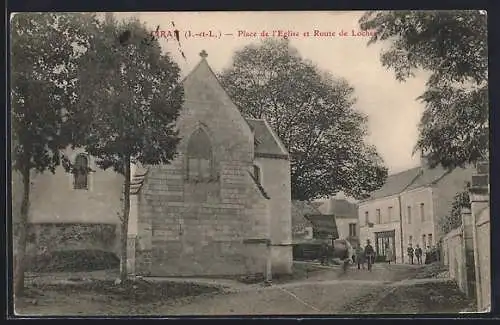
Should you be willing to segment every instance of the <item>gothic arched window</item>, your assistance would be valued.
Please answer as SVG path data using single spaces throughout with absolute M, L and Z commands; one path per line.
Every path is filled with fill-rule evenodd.
M 89 164 L 89 160 L 86 154 L 79 154 L 75 159 L 73 168 L 74 180 L 74 189 L 88 189 Z
M 187 149 L 187 178 L 191 180 L 193 179 L 202 180 L 210 179 L 213 175 L 213 163 L 212 148 L 209 137 L 204 130 L 198 129 L 190 137 Z

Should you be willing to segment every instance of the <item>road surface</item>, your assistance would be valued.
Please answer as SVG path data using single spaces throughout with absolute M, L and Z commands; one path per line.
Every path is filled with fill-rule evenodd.
M 192 297 L 186 300 L 172 301 L 155 301 L 151 303 L 130 302 L 102 295 L 80 292 L 59 293 L 47 292 L 35 304 L 25 303 L 22 308 L 22 315 L 130 315 L 195 316 L 280 315 L 333 314 L 390 313 L 420 313 L 444 311 L 449 312 L 459 312 L 467 303 L 449 280 L 432 278 L 416 279 L 415 275 L 423 270 L 421 266 L 376 264 L 371 272 L 352 268 L 344 275 L 338 267 L 326 267 L 322 270 L 310 273 L 308 278 L 265 287 L 259 284 L 248 285 L 228 280 L 219 280 L 221 286 L 225 287 L 224 293 Z M 214 279 L 191 279 L 188 281 L 213 285 Z M 181 278 L 176 279 L 168 278 L 169 281 L 187 281 Z

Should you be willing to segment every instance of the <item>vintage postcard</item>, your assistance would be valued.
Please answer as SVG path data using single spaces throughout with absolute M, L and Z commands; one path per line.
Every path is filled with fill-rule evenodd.
M 10 54 L 12 181 L 12 293 L 16 316 L 177 316 L 300 315 L 427 314 L 489 311 L 491 305 L 488 119 L 487 11 L 179 12 L 89 13 L 14 13 L 10 18 Z

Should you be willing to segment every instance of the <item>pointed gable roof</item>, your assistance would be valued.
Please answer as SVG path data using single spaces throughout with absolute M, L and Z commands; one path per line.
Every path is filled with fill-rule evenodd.
M 195 101 L 206 101 L 207 99 L 199 89 L 203 87 L 205 88 L 210 87 L 218 93 L 217 100 L 220 100 L 225 106 L 233 106 L 241 118 L 248 127 L 249 133 L 250 135 L 251 130 L 250 126 L 245 118 L 241 114 L 240 110 L 230 97 L 217 76 L 208 63 L 207 58 L 208 54 L 204 50 L 200 53 L 201 59 L 197 65 L 187 74 L 181 82 L 181 84 L 184 89 L 184 102 Z
M 245 122 L 254 134 L 255 148 L 255 153 L 257 157 L 282 159 L 289 159 L 289 154 L 279 138 L 272 129 L 270 125 L 264 119 L 258 119 L 244 118 Z M 207 54 L 203 50 L 200 54 L 201 60 L 183 80 L 182 82 L 185 92 L 185 101 L 202 101 L 207 99 L 202 97 L 201 94 L 196 92 L 196 87 L 186 87 L 188 84 L 197 82 L 197 86 L 208 86 L 206 82 L 198 83 L 199 80 L 209 80 L 213 81 L 223 94 L 222 99 L 228 104 L 234 105 L 240 114 L 240 110 L 232 101 L 229 95 L 225 90 L 217 76 L 209 65 L 206 58 Z
M 394 174 L 388 176 L 385 183 L 380 189 L 371 193 L 369 198 L 364 201 L 368 201 L 374 199 L 381 198 L 401 193 L 419 174 L 422 168 L 416 167 L 411 169 L 401 172 Z
M 255 119 L 247 118 L 246 120 L 250 127 L 254 133 L 255 149 L 255 157 L 271 158 L 284 159 L 289 159 L 288 153 L 286 149 L 278 137 L 274 132 L 270 126 L 265 120 L 261 119 Z
M 451 172 L 439 166 L 432 169 L 431 168 L 419 166 L 402 172 L 391 175 L 389 175 L 384 185 L 378 190 L 371 193 L 369 198 L 365 201 L 390 196 L 421 187 L 434 185 Z
M 313 236 L 317 238 L 330 238 L 331 235 L 335 239 L 339 238 L 338 228 L 337 228 L 335 216 L 331 215 L 323 214 L 317 215 L 306 215 L 305 218 L 309 220 L 313 227 Z
M 450 171 L 446 169 L 439 165 L 432 169 L 428 168 L 423 168 L 421 173 L 419 177 L 411 184 L 406 189 L 406 191 L 424 186 L 428 186 L 433 185 L 439 182 L 443 177 L 447 175 Z

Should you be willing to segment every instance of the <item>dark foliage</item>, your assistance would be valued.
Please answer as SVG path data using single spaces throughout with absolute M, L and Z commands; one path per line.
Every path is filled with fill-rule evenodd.
M 220 74 L 220 80 L 245 117 L 264 118 L 269 122 L 291 155 L 292 199 L 306 200 L 333 195 L 340 191 L 350 196 L 359 198 L 380 187 L 387 177 L 387 170 L 375 148 L 365 142 L 367 117 L 353 108 L 355 101 L 354 90 L 346 81 L 319 70 L 314 64 L 303 59 L 287 40 L 276 40 L 268 39 L 257 45 L 250 45 L 235 53 L 232 66 Z
M 381 41 L 389 42 L 390 47 L 381 54 L 381 62 L 384 67 L 394 70 L 397 79 L 402 81 L 414 76 L 418 68 L 430 72 L 426 90 L 419 98 L 426 106 L 419 128 L 419 138 L 415 148 L 427 156 L 431 167 L 440 164 L 446 168 L 451 168 L 488 159 L 489 152 L 487 35 L 486 12 L 478 10 L 450 10 L 448 11 L 377 11 L 369 12 L 360 19 L 360 25 L 363 30 L 375 30 L 375 35 L 370 39 L 369 44 Z

